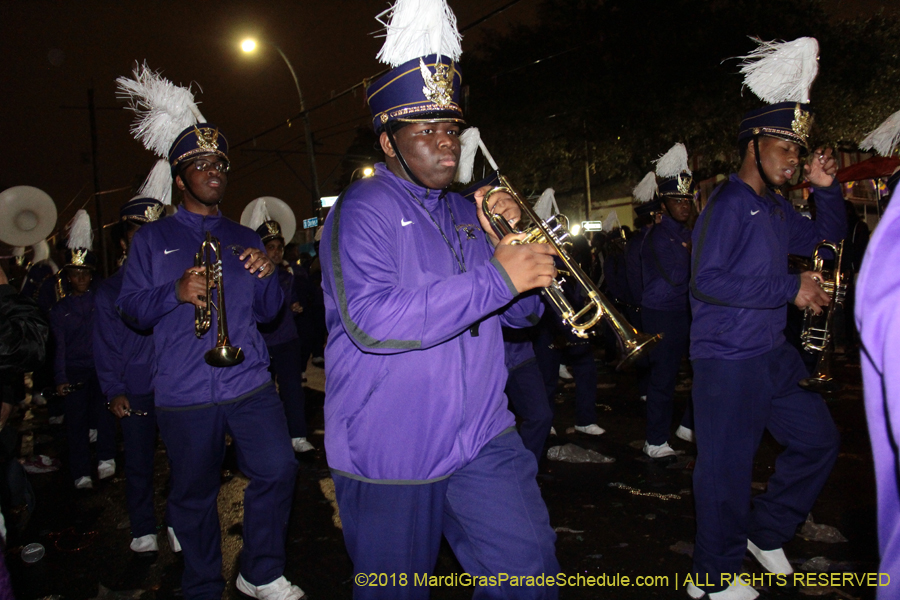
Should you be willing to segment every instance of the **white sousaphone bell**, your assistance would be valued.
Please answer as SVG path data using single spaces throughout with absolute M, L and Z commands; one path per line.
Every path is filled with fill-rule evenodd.
M 265 202 L 266 208 L 270 219 L 279 223 L 286 244 L 291 242 L 296 231 L 296 218 L 291 208 L 282 200 L 278 198 L 269 196 L 263 196 L 252 201 L 246 206 L 241 215 L 240 224 L 256 229 L 251 222 L 255 207 L 261 202 Z
M 56 226 L 57 218 L 57 210 L 55 204 L 48 194 L 37 188 L 29 186 L 14 186 L 0 193 L 0 241 L 11 246 L 18 247 L 30 246 L 38 243 L 47 238 Z

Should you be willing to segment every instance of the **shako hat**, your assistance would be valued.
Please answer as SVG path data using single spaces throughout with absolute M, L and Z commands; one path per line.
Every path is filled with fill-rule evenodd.
M 686 147 L 680 143 L 676 143 L 668 152 L 655 161 L 656 165 L 656 176 L 660 178 L 657 193 L 662 198 L 693 198 L 696 188 L 692 173 L 688 166 L 688 158 Z
M 461 37 L 457 30 L 455 16 L 444 0 L 397 0 L 392 7 L 378 15 L 377 19 L 386 27 L 385 42 L 377 57 L 382 62 L 391 66 L 391 70 L 368 86 L 366 95 L 373 119 L 373 127 L 377 133 L 389 122 L 453 122 L 465 124 L 459 101 L 461 78 L 458 63 L 461 53 Z
M 123 204 L 120 208 L 119 214 L 122 221 L 130 221 L 139 224 L 143 224 L 155 221 L 161 218 L 165 215 L 165 206 L 158 200 L 144 196 L 138 195 Z
M 65 267 L 87 268 L 92 270 L 96 269 L 97 259 L 92 250 L 93 234 L 89 214 L 83 209 L 79 209 L 66 227 L 68 234 L 65 252 Z
M 809 136 L 813 121 L 809 100 L 810 89 L 818 73 L 818 43 L 815 38 L 804 37 L 788 42 L 765 41 L 752 37 L 758 44 L 758 48 L 742 58 L 741 71 L 745 76 L 744 84 L 768 105 L 748 112 L 743 116 L 738 135 L 738 142 L 760 136 L 776 137 L 798 144 L 805 150 L 809 149 Z

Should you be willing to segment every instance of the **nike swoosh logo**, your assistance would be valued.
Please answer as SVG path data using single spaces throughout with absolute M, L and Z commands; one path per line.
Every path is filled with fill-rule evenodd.
M 413 224 L 413 222 L 411 221 L 406 221 L 405 219 L 401 219 L 401 225 L 405 227 L 406 226 Z
M 164 249 L 164 254 L 167 255 L 174 252 L 178 251 L 181 249 L 176 249 L 170 250 L 166 249 L 165 251 Z
M 760 209 L 758 209 L 754 211 L 750 211 L 751 216 L 754 215 L 755 215 L 760 212 Z

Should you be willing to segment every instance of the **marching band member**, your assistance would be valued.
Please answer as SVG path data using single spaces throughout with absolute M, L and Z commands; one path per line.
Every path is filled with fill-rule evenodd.
M 892 581 L 900 581 L 900 483 L 897 470 L 898 458 L 897 440 L 900 435 L 900 376 L 897 369 L 900 328 L 900 312 L 897 307 L 900 282 L 896 266 L 900 260 L 900 202 L 896 194 L 900 172 L 898 168 L 888 182 L 891 200 L 870 241 L 863 260 L 856 291 L 856 320 L 862 344 L 861 360 L 868 427 L 873 453 L 877 486 L 878 518 L 878 537 L 881 560 L 879 572 L 889 574 Z M 900 134 L 900 113 L 895 113 L 862 141 L 861 149 L 873 149 L 882 156 L 891 156 L 897 147 Z M 878 591 L 879 600 L 896 597 L 896 590 L 881 586 Z
M 747 549 L 767 572 L 783 575 L 787 583 L 793 570 L 782 548 L 806 518 L 838 455 L 839 435 L 822 397 L 798 386 L 798 381 L 809 376 L 797 351 L 784 338 L 787 302 L 819 312 L 831 300 L 819 284 L 821 273 L 787 274 L 787 254 L 810 254 L 822 238 L 839 241 L 846 230 L 842 193 L 835 181 L 836 164 L 831 150 L 816 149 L 803 172 L 815 189 L 818 211 L 816 222 L 804 218 L 775 189 L 793 179 L 807 150 L 811 115 L 808 104 L 808 92 L 816 73 L 818 43 L 810 37 L 781 44 L 765 43 L 744 62 L 749 88 L 770 104 L 745 114 L 737 137 L 742 159 L 740 170 L 715 190 L 693 229 L 691 358 L 694 366 L 693 396 L 698 454 L 693 475 L 697 525 L 693 565 L 696 582 L 686 586 L 691 598 L 708 596 L 714 600 L 751 599 L 758 595 L 754 588 L 731 582 L 722 575 L 737 574 Z M 765 493 L 750 499 L 753 458 L 766 428 L 783 447 Z M 804 81 L 771 81 L 779 72 L 778 64 L 805 77 Z M 765 83 L 786 83 L 789 93 L 765 91 Z M 761 82 L 753 74 L 771 78 Z
M 64 274 L 72 290 L 50 310 L 50 321 L 55 347 L 55 378 L 57 394 L 64 397 L 66 431 L 70 454 L 70 468 L 77 489 L 92 489 L 89 440 L 91 413 L 96 415 L 98 433 L 97 438 L 98 479 L 107 479 L 115 474 L 116 430 L 113 416 L 106 410 L 97 378 L 92 342 L 95 296 L 91 287 L 93 272 L 96 268 L 96 257 L 92 251 L 92 235 L 90 218 L 83 209 L 78 211 L 68 226 L 69 234 L 65 255 Z
M 394 3 L 381 58 L 394 68 L 366 89 L 385 162 L 376 165 L 375 176 L 357 181 L 342 194 L 326 219 L 320 246 L 329 337 L 326 353 L 326 450 L 335 485 L 346 545 L 356 573 L 394 573 L 398 581 L 386 587 L 354 586 L 354 598 L 428 598 L 428 587 L 407 585 L 415 573 L 432 573 L 443 533 L 466 572 L 474 575 L 558 573 L 553 532 L 536 480 L 537 462 L 523 446 L 502 390 L 507 379 L 500 324 L 522 327 L 534 323 L 542 308 L 536 295 L 516 300 L 522 292 L 549 285 L 554 274 L 552 250 L 544 244 L 512 246 L 508 243 L 523 236 L 508 236 L 495 247 L 491 226 L 462 195 L 446 191 L 458 169 L 463 116 L 458 104 L 460 47 L 453 14 L 443 1 L 405 2 Z M 516 598 L 556 598 L 555 587 L 516 588 Z M 507 219 L 519 219 L 519 207 L 506 197 L 496 201 L 493 209 Z M 444 34 L 426 35 L 422 23 L 430 19 Z M 497 592 L 510 597 L 510 587 Z
M 647 414 L 646 439 L 643 449 L 644 454 L 655 459 L 670 457 L 676 454 L 668 443 L 673 412 L 676 381 L 682 357 L 688 353 L 691 321 L 688 287 L 691 269 L 691 231 L 688 225 L 695 188 L 693 178 L 687 163 L 687 152 L 683 144 L 678 143 L 657 161 L 656 175 L 663 179 L 657 186 L 661 213 L 661 221 L 650 229 L 643 242 L 641 261 L 642 274 L 641 317 L 642 330 L 649 334 L 662 334 L 662 339 L 649 353 L 650 368 L 647 394 Z M 680 438 L 693 441 L 693 419 L 690 401 L 675 434 Z
M 273 321 L 259 325 L 269 353 L 270 367 L 277 379 L 279 395 L 284 405 L 292 447 L 296 453 L 305 453 L 315 449 L 307 439 L 304 394 L 301 374 L 305 364 L 301 363 L 301 344 L 293 315 L 301 310 L 294 284 L 294 273 L 284 261 L 284 251 L 285 237 L 281 223 L 270 218 L 267 210 L 266 197 L 253 200 L 249 225 L 260 237 L 269 258 L 277 268 L 277 276 L 285 298 L 281 310 Z
M 236 444 L 239 468 L 250 480 L 244 495 L 243 546 L 237 589 L 246 595 L 267 600 L 296 600 L 304 593 L 284 577 L 285 539 L 297 464 L 291 448 L 283 409 L 268 370 L 268 356 L 256 323 L 274 319 L 283 302 L 274 267 L 255 232 L 224 217 L 218 209 L 227 187 L 229 166 L 227 139 L 217 127 L 203 120 L 191 97 L 184 99 L 197 121 L 188 124 L 170 144 L 167 161 L 182 202 L 175 215 L 143 226 L 134 237 L 117 305 L 125 318 L 136 329 L 153 329 L 157 371 L 154 381 L 155 406 L 160 432 L 167 449 L 172 476 L 166 515 L 181 545 L 184 559 L 183 592 L 186 599 L 221 597 L 226 585 L 222 575 L 221 536 L 217 506 L 226 433 Z M 211 302 L 218 307 L 214 316 L 222 317 L 227 302 L 228 328 L 235 351 L 231 366 L 219 367 L 207 363 L 203 356 L 217 344 L 214 332 L 197 337 L 196 309 L 208 308 Z M 133 104 L 154 104 L 146 82 L 160 78 L 145 67 L 135 73 L 135 80 L 119 80 L 119 86 L 131 96 Z M 195 266 L 195 254 L 210 234 L 220 242 L 219 253 L 202 266 Z M 223 286 L 207 286 L 207 273 L 213 283 L 220 277 Z
M 157 436 L 157 427 L 154 406 L 152 380 L 155 370 L 155 364 L 152 332 L 132 329 L 122 319 L 115 307 L 123 282 L 124 264 L 117 272 L 101 283 L 96 291 L 93 345 L 96 356 L 97 374 L 110 411 L 120 419 L 124 444 L 127 505 L 132 535 L 130 549 L 137 553 L 154 552 L 158 550 L 156 520 L 153 499 L 153 467 Z M 126 258 L 133 236 L 144 224 L 152 222 L 164 216 L 164 204 L 154 199 L 138 196 L 123 204 L 120 210 L 120 221 L 115 226 L 113 236 L 118 241 Z

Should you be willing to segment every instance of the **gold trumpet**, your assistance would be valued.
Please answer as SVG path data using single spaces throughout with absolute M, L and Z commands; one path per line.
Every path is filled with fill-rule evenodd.
M 812 271 L 823 272 L 823 280 L 818 283 L 831 297 L 831 303 L 816 316 L 810 308 L 805 309 L 800 339 L 803 347 L 807 352 L 817 351 L 821 353 L 817 362 L 815 371 L 811 377 L 803 379 L 798 383 L 802 387 L 818 393 L 835 393 L 843 387 L 835 381 L 831 373 L 834 344 L 834 313 L 838 306 L 843 304 L 846 293 L 846 286 L 840 268 L 843 249 L 843 241 L 838 244 L 824 241 L 817 244 L 812 255 L 813 261 Z M 834 269 L 832 273 L 823 271 L 823 260 L 820 254 L 820 249 L 830 249 L 835 255 Z
M 225 309 L 225 298 L 221 250 L 219 240 L 207 232 L 205 241 L 201 243 L 199 251 L 195 256 L 195 267 L 205 267 L 206 308 L 195 306 L 195 334 L 199 339 L 208 332 L 211 326 L 210 306 L 216 309 L 217 315 L 217 339 L 215 347 L 204 354 L 205 362 L 214 367 L 227 367 L 236 365 L 244 361 L 244 355 L 240 347 L 231 346 L 229 342 Z M 212 288 L 218 289 L 218 305 L 212 301 Z
M 558 270 L 558 276 L 542 292 L 565 324 L 580 338 L 587 338 L 590 330 L 606 317 L 618 341 L 622 358 L 616 369 L 624 369 L 635 361 L 643 352 L 648 351 L 661 340 L 663 334 L 647 334 L 637 331 L 618 311 L 564 249 L 569 235 L 567 218 L 563 215 L 556 215 L 544 222 L 513 187 L 505 176 L 498 173 L 499 184 L 485 194 L 481 209 L 499 235 L 526 233 L 525 240 L 513 240 L 512 244 L 547 243 L 553 248 L 565 268 Z M 498 192 L 508 193 L 520 207 L 523 219 L 531 222 L 531 226 L 523 230 L 516 229 L 501 216 L 493 213 L 489 207 L 489 197 Z M 563 276 L 570 276 L 574 284 L 584 290 L 588 300 L 580 310 L 575 309 L 561 288 L 565 280 Z

